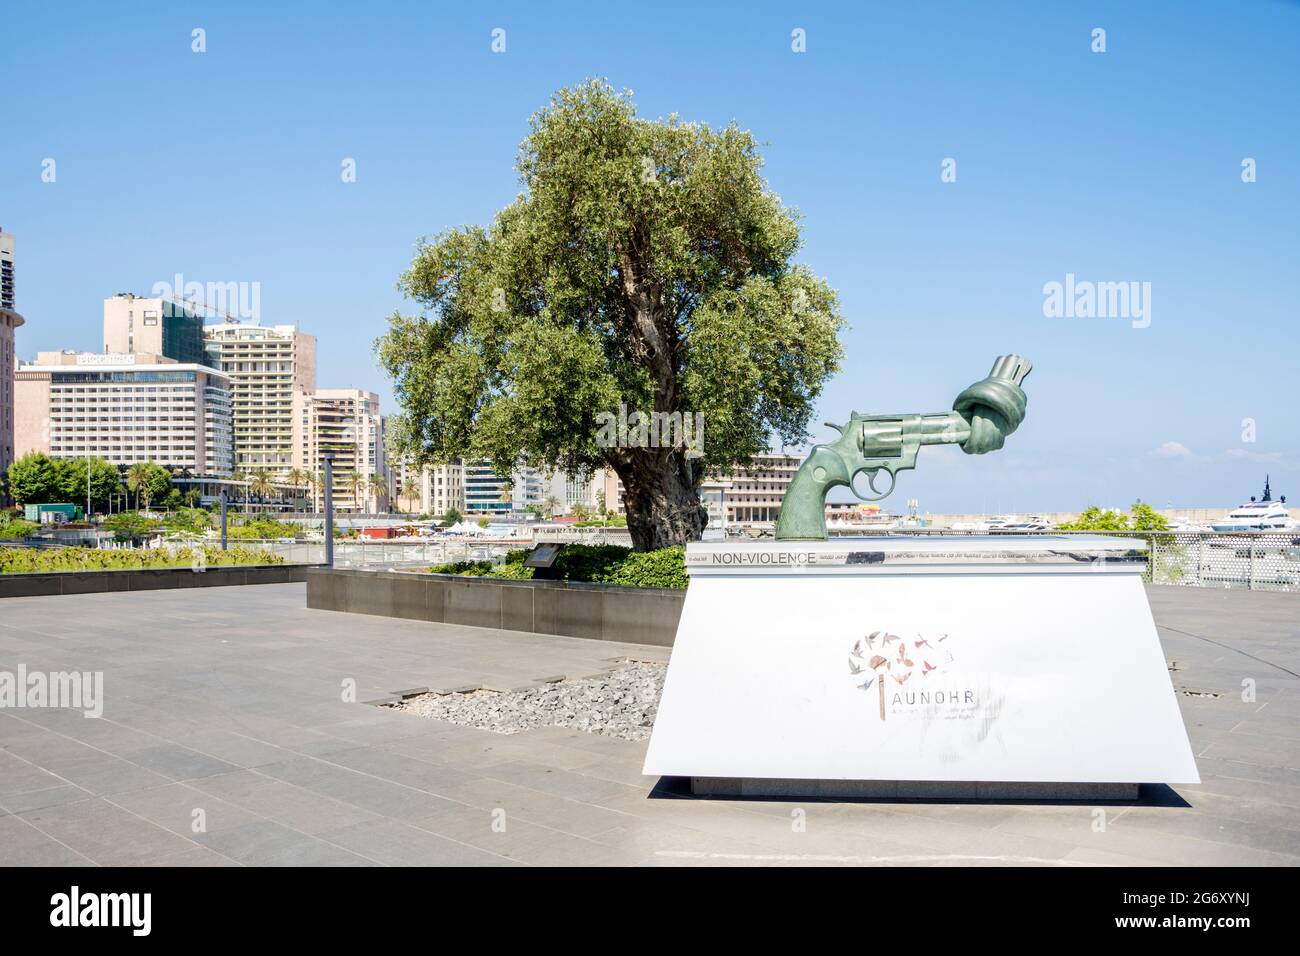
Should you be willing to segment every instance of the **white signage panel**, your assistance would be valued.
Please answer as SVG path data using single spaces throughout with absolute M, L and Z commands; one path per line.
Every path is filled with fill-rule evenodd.
M 1139 574 L 1131 565 L 1044 566 L 1031 558 L 1025 565 L 979 564 L 966 569 L 867 565 L 857 575 L 842 565 L 780 573 L 705 572 L 692 577 L 644 770 L 646 774 L 777 779 L 1131 783 L 1200 782 Z

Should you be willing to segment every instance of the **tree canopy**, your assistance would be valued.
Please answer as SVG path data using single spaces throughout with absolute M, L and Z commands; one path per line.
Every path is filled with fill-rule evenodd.
M 573 474 L 608 464 L 623 482 L 630 529 L 637 549 L 676 544 L 697 536 L 705 521 L 697 490 L 706 469 L 745 463 L 775 440 L 796 444 L 805 438 L 814 400 L 841 358 L 839 301 L 830 286 L 794 260 L 801 243 L 796 214 L 763 181 L 758 143 L 734 122 L 720 129 L 671 117 L 657 121 L 637 118 L 631 95 L 594 80 L 560 91 L 534 117 L 516 160 L 524 191 L 486 226 L 463 226 L 421 242 L 398 287 L 422 309 L 418 315 L 394 314 L 376 346 L 404 414 L 394 442 L 419 462 L 487 458 L 504 475 L 520 461 Z M 629 412 L 702 415 L 703 447 L 627 447 L 601 439 L 602 416 L 618 415 L 621 406 Z
M 47 503 L 56 502 L 85 503 L 87 496 L 87 481 L 89 469 L 89 487 L 92 507 L 105 507 L 111 496 L 121 493 L 122 487 L 117 467 L 101 458 L 91 458 L 88 463 L 86 458 L 53 458 L 41 452 L 30 452 L 12 463 L 8 470 L 10 493 L 17 503 Z

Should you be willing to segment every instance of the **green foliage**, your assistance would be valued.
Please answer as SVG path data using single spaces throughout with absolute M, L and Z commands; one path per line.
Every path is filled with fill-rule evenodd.
M 418 462 L 485 457 L 506 475 L 519 460 L 572 473 L 609 464 L 639 491 L 628 499 L 634 541 L 645 548 L 647 526 L 672 527 L 669 538 L 691 529 L 680 518 L 698 510 L 698 483 L 706 468 L 748 461 L 776 436 L 789 445 L 802 441 L 822 383 L 839 367 L 841 317 L 836 295 L 827 283 L 794 261 L 801 244 L 795 214 L 765 185 L 756 139 L 733 123 L 721 129 L 678 119 L 638 119 L 630 96 L 595 80 L 559 92 L 533 119 L 516 161 L 524 191 L 486 227 L 457 228 L 422 242 L 399 287 L 420 306 L 420 315 L 394 314 L 376 348 L 402 409 L 397 451 Z M 621 402 L 634 409 L 699 413 L 708 427 L 702 458 L 686 458 L 686 449 L 613 448 L 599 442 L 599 414 L 616 412 Z
M 448 509 L 441 522 L 441 527 L 450 527 L 460 522 L 464 515 L 455 507 Z
M 0 539 L 21 539 L 39 529 L 38 523 L 28 521 L 13 513 L 8 511 L 0 513 Z
M 121 542 L 139 538 L 148 532 L 159 530 L 162 526 L 162 522 L 157 519 L 146 517 L 135 511 L 113 513 L 104 519 L 101 526 L 105 529 L 113 531 L 116 539 Z
M 618 528 L 627 526 L 627 519 L 625 515 L 610 515 L 603 520 L 593 519 L 585 519 L 574 523 L 574 527 L 582 528 L 597 527 Z
M 58 496 L 52 459 L 40 452 L 32 452 L 12 462 L 7 471 L 10 494 L 16 502 L 24 504 L 49 502 Z
M 31 452 L 11 464 L 8 470 L 10 492 L 15 501 L 22 503 L 46 503 L 65 502 L 85 504 L 88 490 L 88 476 L 92 508 L 105 508 L 111 496 L 121 493 L 122 488 L 117 467 L 100 458 L 52 458 L 40 452 Z
M 555 566 L 559 580 L 615 584 L 632 587 L 685 589 L 688 584 L 683 547 L 671 547 L 648 552 L 631 552 L 628 548 L 611 545 L 567 545 L 557 559 Z M 522 564 L 532 550 L 525 548 L 508 551 L 503 564 L 494 564 L 490 561 L 466 561 L 441 564 L 429 568 L 429 573 L 521 580 L 532 579 L 534 570 Z
M 87 458 L 62 459 L 52 459 L 53 474 L 59 500 L 84 504 L 87 496 Z M 89 482 L 92 507 L 106 507 L 110 497 L 123 491 L 117 467 L 100 458 L 90 458 L 89 463 Z
M 1159 514 L 1150 506 L 1139 501 L 1134 504 L 1131 510 L 1131 520 L 1133 530 L 1142 531 L 1169 531 L 1169 522 L 1165 517 Z
M 162 526 L 169 530 L 184 531 L 201 534 L 213 528 L 213 516 L 208 510 L 200 508 L 179 508 L 166 515 L 162 520 Z
M 171 488 L 171 475 L 166 469 L 152 461 L 131 465 L 127 472 L 126 484 L 129 490 L 135 494 L 138 506 L 143 509 L 148 509 L 150 503 L 164 499 Z
M 1075 521 L 1062 523 L 1057 526 L 1058 530 L 1073 531 L 1164 531 L 1169 529 L 1168 521 L 1148 505 L 1139 501 L 1134 503 L 1130 515 L 1109 510 L 1103 511 L 1098 506 L 1090 506 Z
M 557 558 L 554 565 L 561 579 L 592 582 L 605 581 L 610 573 L 631 553 L 630 549 L 621 545 L 566 545 Z
M 287 522 L 265 517 L 245 519 L 235 527 L 228 527 L 227 535 L 229 539 L 260 539 L 295 538 L 302 537 L 306 534 L 303 526 L 295 522 Z M 336 537 L 339 536 L 339 530 L 336 526 Z
M 172 551 L 162 548 L 109 550 L 75 547 L 43 549 L 0 547 L 0 573 L 43 573 L 63 571 L 118 570 L 156 568 L 194 567 L 197 552 L 203 552 L 203 566 L 261 565 L 284 564 L 284 558 L 264 549 L 233 548 L 226 551 L 214 546 L 202 546 L 198 548 L 185 547 Z
M 635 587 L 683 589 L 688 586 L 689 580 L 684 560 L 685 550 L 681 547 L 669 547 L 647 552 L 635 552 L 629 555 L 610 572 L 604 580 L 612 584 Z

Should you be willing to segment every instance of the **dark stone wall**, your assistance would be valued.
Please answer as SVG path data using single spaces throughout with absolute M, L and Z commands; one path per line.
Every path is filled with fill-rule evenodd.
M 666 646 L 672 645 L 685 596 L 684 590 L 648 589 L 549 581 L 517 581 L 415 573 L 313 568 L 306 573 L 308 608 L 632 643 Z
M 299 582 L 306 581 L 307 565 L 269 565 L 265 566 L 210 567 L 200 573 L 187 568 L 17 574 L 0 574 L 0 598 L 49 595 L 66 595 L 114 591 L 131 591 Z

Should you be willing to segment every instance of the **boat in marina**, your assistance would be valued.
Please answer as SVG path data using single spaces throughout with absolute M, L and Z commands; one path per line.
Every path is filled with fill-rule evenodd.
M 1211 522 L 1211 528 L 1217 532 L 1245 532 L 1284 531 L 1296 528 L 1296 523 L 1292 520 L 1286 507 L 1286 499 L 1284 495 L 1276 501 L 1272 499 L 1269 481 L 1267 476 L 1262 497 L 1258 501 L 1253 495 L 1249 501 L 1234 509 L 1224 518 Z

